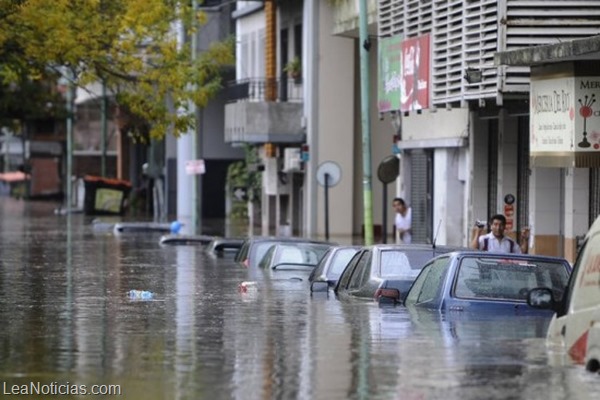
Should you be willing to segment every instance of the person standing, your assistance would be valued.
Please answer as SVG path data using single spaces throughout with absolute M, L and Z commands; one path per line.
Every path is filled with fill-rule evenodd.
M 393 207 L 396 212 L 395 220 L 396 238 L 396 243 L 401 243 L 410 244 L 412 241 L 412 232 L 411 228 L 412 222 L 412 212 L 411 208 L 406 205 L 405 201 L 401 198 L 398 197 L 393 200 Z
M 473 231 L 471 245 L 472 248 L 485 251 L 505 253 L 526 254 L 528 253 L 529 228 L 523 228 L 521 235 L 521 245 L 517 244 L 513 239 L 504 235 L 504 231 L 506 226 L 506 219 L 504 215 L 500 214 L 495 214 L 490 221 L 490 233 L 484 234 L 485 226 L 474 226 Z

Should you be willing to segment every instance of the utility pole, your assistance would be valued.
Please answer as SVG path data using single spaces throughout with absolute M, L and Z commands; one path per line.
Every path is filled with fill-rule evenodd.
M 106 83 L 104 79 L 102 79 L 101 107 L 101 176 L 105 178 L 107 174 L 106 171 L 107 142 L 107 96 Z
M 373 219 L 371 161 L 371 146 L 369 96 L 369 51 L 371 47 L 371 43 L 368 37 L 367 5 L 365 0 L 359 0 L 359 25 L 360 59 L 361 102 L 362 140 L 363 170 L 363 194 L 364 216 L 364 245 L 369 245 L 373 244 Z
M 197 159 L 197 130 L 193 129 L 182 135 L 177 140 L 177 219 L 183 223 L 184 229 L 187 233 L 194 234 L 197 232 L 197 227 L 198 223 L 197 212 L 199 205 L 197 201 L 197 181 L 199 178 L 195 175 L 190 175 L 186 173 L 186 162 Z M 179 35 L 178 42 L 181 49 L 186 44 L 186 27 L 183 21 L 179 21 L 177 27 Z M 192 63 L 196 58 L 196 47 L 197 40 L 196 36 L 197 32 L 192 28 L 191 41 L 191 57 Z M 189 101 L 187 110 L 178 110 L 177 112 L 183 113 L 187 112 L 196 116 L 196 108 L 193 101 Z M 193 0 L 192 5 L 194 12 L 197 12 L 197 0 Z M 192 24 L 195 24 L 196 18 L 192 18 Z
M 66 109 L 67 113 L 66 128 L 66 143 L 67 141 L 66 156 L 66 210 L 67 214 L 71 214 L 72 198 L 72 181 L 71 179 L 73 171 L 73 131 L 74 105 L 73 107 L 74 99 L 74 88 L 73 86 L 74 74 L 70 66 L 66 66 L 66 84 L 67 88 L 66 95 Z
M 201 194 L 201 174 L 192 175 L 192 225 L 193 233 L 198 233 L 198 227 L 201 226 L 201 212 L 199 212 L 202 208 L 200 192 Z M 198 0 L 192 0 L 192 6 L 194 14 L 192 19 L 191 40 L 191 60 L 193 64 L 197 58 L 197 21 L 196 14 L 198 10 Z M 192 133 L 192 150 L 193 160 L 198 160 L 201 153 L 199 148 L 198 132 L 199 126 L 195 125 L 195 128 Z M 192 112 L 197 123 L 198 121 L 197 110 L 193 101 L 190 101 L 190 112 Z

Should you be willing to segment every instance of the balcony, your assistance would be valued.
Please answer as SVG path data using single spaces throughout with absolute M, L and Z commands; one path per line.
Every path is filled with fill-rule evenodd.
M 226 87 L 226 94 L 228 103 L 225 107 L 225 143 L 303 143 L 305 139 L 305 133 L 302 126 L 303 108 L 302 96 L 303 92 L 302 81 L 289 79 L 285 75 L 281 79 L 274 81 L 270 85 L 266 79 L 250 79 L 233 82 Z M 274 91 L 276 101 L 266 101 L 269 91 Z

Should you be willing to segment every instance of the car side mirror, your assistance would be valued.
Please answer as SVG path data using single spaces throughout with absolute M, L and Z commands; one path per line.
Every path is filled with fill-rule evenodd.
M 328 282 L 324 281 L 313 281 L 310 288 L 311 292 L 327 292 L 329 288 L 329 286 Z
M 556 306 L 556 302 L 554 299 L 553 293 L 551 289 L 542 287 L 543 288 L 535 288 L 530 290 L 527 294 L 527 302 L 529 306 L 540 309 L 548 309 L 555 310 Z

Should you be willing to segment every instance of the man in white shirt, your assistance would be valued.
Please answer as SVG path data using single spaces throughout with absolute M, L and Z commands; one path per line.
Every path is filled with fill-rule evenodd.
M 395 223 L 397 243 L 401 243 L 410 244 L 412 241 L 412 232 L 411 228 L 412 222 L 412 212 L 411 208 L 406 205 L 405 201 L 401 198 L 395 198 L 393 201 L 393 208 L 396 210 Z
M 506 224 L 506 218 L 501 214 L 492 216 L 490 226 L 491 232 L 484 234 L 485 227 L 481 226 L 477 226 L 473 228 L 473 235 L 471 243 L 472 248 L 486 251 L 504 253 L 526 254 L 528 251 L 529 228 L 524 228 L 521 235 L 521 245 L 517 244 L 514 240 L 504 235 L 504 232 Z

